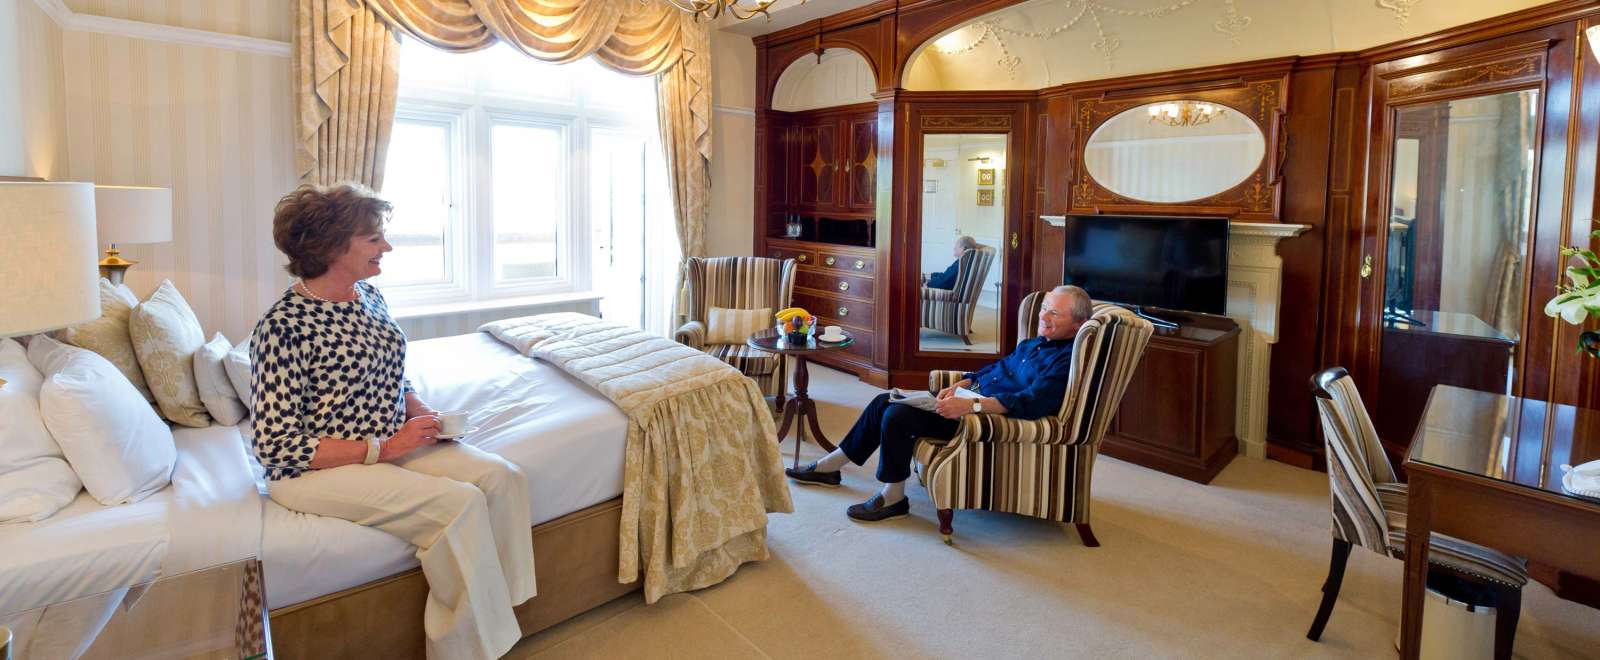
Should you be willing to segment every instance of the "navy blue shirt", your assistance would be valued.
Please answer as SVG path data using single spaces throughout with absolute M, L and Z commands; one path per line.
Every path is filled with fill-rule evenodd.
M 1020 419 L 1037 419 L 1058 414 L 1065 395 L 1070 371 L 1074 338 L 1059 340 L 1047 340 L 1041 337 L 1034 337 L 1018 344 L 1015 351 L 975 372 L 966 373 L 965 377 L 972 380 L 971 389 L 999 401 L 1007 410 L 1006 415 Z
M 955 286 L 959 264 L 959 259 L 951 264 L 945 271 L 931 276 L 926 283 L 926 287 L 950 290 Z

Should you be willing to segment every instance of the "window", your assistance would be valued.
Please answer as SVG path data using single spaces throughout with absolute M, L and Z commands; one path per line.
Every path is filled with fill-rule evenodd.
M 656 300 L 675 274 L 677 248 L 657 128 L 654 79 L 619 74 L 591 61 L 556 66 L 534 60 L 502 44 L 471 54 L 446 53 L 408 39 L 402 47 L 399 98 L 386 164 L 383 195 L 395 205 L 387 236 L 395 250 L 386 258 L 384 272 L 376 281 L 399 312 L 414 306 L 479 302 L 491 304 L 547 294 L 599 292 L 603 316 L 660 332 L 671 314 Z

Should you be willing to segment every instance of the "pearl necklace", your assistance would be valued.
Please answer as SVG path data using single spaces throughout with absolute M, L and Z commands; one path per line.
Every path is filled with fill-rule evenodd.
M 300 279 L 296 281 L 301 291 L 311 298 L 318 301 L 332 304 L 338 302 L 327 299 L 317 294 L 312 290 L 304 279 Z M 350 291 L 359 298 L 359 294 L 356 290 L 356 288 L 353 284 Z

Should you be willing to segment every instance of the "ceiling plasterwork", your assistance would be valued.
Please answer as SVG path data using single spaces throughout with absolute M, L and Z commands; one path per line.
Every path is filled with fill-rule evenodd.
M 993 42 L 1001 54 L 995 63 L 1013 79 L 1022 60 L 1012 52 L 1008 39 L 1027 39 L 1045 42 L 1072 31 L 1081 25 L 1092 26 L 1096 36 L 1088 46 L 1100 55 L 1109 71 L 1114 65 L 1114 57 L 1122 42 L 1116 31 L 1108 27 L 1109 21 L 1132 19 L 1154 20 L 1170 17 L 1197 5 L 1197 0 L 1179 0 L 1141 9 L 1131 9 L 1109 5 L 1098 0 L 1060 0 L 1069 17 L 1061 24 L 1043 30 L 1026 30 L 1008 27 L 1005 14 L 984 19 L 968 26 L 970 42 L 956 46 L 935 44 L 930 48 L 944 56 L 970 55 L 986 43 Z M 1221 0 L 1223 16 L 1215 22 L 1216 29 L 1236 43 L 1251 21 L 1250 17 L 1239 14 L 1232 0 Z M 1412 0 L 1393 0 L 1401 3 Z
M 1376 0 L 1378 6 L 1391 11 L 1399 25 L 1404 27 L 1411 16 L 1411 11 L 1414 6 L 1421 3 L 1422 0 Z

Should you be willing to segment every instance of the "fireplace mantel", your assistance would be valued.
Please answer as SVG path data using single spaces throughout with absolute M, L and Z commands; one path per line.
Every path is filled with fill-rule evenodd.
M 1265 453 L 1271 346 L 1277 342 L 1279 310 L 1281 305 L 1282 261 L 1275 248 L 1280 240 L 1298 235 L 1309 229 L 1309 225 L 1295 224 L 1231 222 L 1230 227 L 1227 306 L 1226 314 L 1240 324 L 1242 329 L 1239 359 L 1236 425 L 1240 453 L 1255 458 L 1265 458 Z

